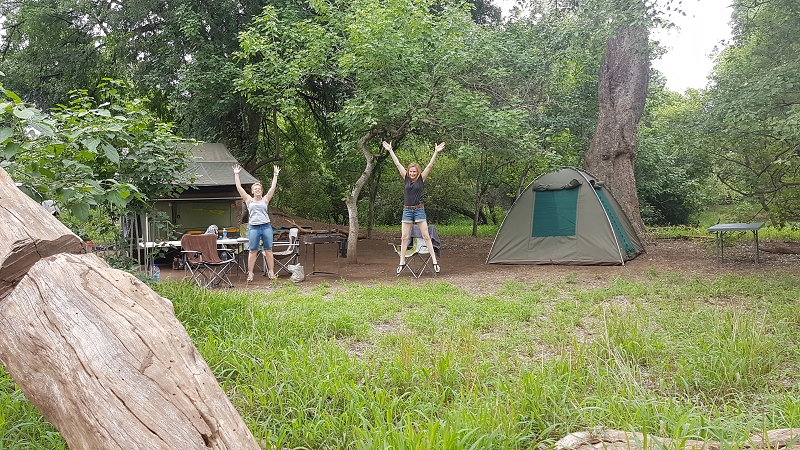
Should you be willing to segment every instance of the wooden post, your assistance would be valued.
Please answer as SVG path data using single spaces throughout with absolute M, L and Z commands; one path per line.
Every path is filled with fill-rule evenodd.
M 6 173 L 0 168 L 0 279 L 0 361 L 26 396 L 60 432 L 72 450 L 87 449 L 259 449 L 252 435 L 175 316 L 171 302 L 128 273 L 111 268 L 98 256 L 87 254 L 83 242 L 14 185 Z

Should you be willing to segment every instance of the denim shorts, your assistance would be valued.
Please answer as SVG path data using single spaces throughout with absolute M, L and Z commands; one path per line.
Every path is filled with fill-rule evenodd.
M 249 251 L 254 252 L 259 250 L 259 244 L 263 242 L 263 250 L 272 250 L 273 244 L 273 230 L 270 223 L 265 224 L 255 225 L 248 225 L 247 234 L 249 242 Z
M 401 222 L 406 223 L 414 223 L 418 222 L 427 221 L 427 218 L 424 207 L 416 209 L 403 209 L 403 212 Z

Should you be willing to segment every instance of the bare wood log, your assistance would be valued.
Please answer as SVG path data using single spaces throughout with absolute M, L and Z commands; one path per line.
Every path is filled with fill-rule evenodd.
M 86 245 L 42 207 L 19 190 L 4 170 L 0 168 L 0 271 L 0 361 L 26 396 L 47 420 L 57 428 L 72 450 L 119 449 L 259 449 L 252 435 L 176 318 L 170 301 L 158 295 L 132 275 L 109 267 L 101 258 L 86 252 Z
M 649 450 L 654 450 L 664 448 L 682 448 L 686 450 L 704 449 L 717 450 L 723 446 L 717 441 L 678 440 L 639 433 L 608 429 L 596 429 L 598 430 L 575 432 L 562 438 L 553 445 L 555 450 L 640 450 L 646 447 Z M 784 449 L 799 450 L 800 429 L 787 428 L 767 431 L 764 435 L 753 435 L 744 443 L 743 448 L 762 449 Z
M 787 449 L 796 449 L 800 448 L 800 428 L 787 428 L 783 429 L 775 429 L 767 431 L 765 435 L 757 435 L 751 436 L 750 442 L 746 446 L 759 449 L 764 448 Z
M 310 233 L 313 231 L 309 228 L 305 228 L 298 224 L 293 220 L 289 219 L 286 219 L 287 221 L 288 222 L 296 227 L 300 233 Z
M 62 254 L 39 260 L 0 305 L 0 359 L 26 396 L 61 433 L 71 449 L 259 449 L 258 445 L 174 314 L 171 302 L 155 293 L 146 285 L 128 273 L 110 268 L 98 256 Z
M 29 268 L 41 258 L 61 253 L 83 253 L 87 251 L 85 243 L 54 217 L 43 207 L 31 199 L 18 189 L 11 178 L 4 170 L 0 168 L 0 216 L 2 225 L 0 229 L 0 301 L 25 274 Z

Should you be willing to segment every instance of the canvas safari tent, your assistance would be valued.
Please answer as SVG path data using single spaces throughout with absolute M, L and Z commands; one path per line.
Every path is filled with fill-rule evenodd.
M 486 263 L 517 264 L 616 265 L 620 265 L 644 252 L 644 248 L 633 227 L 617 202 L 602 182 L 583 170 L 571 167 L 565 167 L 558 171 L 542 175 L 529 184 L 512 206 L 502 224 L 494 241 Z
M 220 231 L 224 228 L 238 230 L 241 211 L 241 198 L 236 190 L 232 168 L 237 162 L 225 145 L 217 143 L 205 143 L 189 147 L 193 160 L 188 164 L 187 171 L 195 174 L 196 179 L 192 186 L 176 198 L 156 200 L 155 209 L 164 212 L 178 234 L 193 231 L 203 231 L 210 225 L 217 225 Z M 163 226 L 146 217 L 139 219 L 145 222 L 143 237 L 145 241 L 167 239 Z M 244 189 L 249 190 L 250 185 L 258 181 L 256 178 L 243 169 L 239 175 Z

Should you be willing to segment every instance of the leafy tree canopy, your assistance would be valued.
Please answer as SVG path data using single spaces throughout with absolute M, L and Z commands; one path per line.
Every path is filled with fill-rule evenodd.
M 0 163 L 31 197 L 38 200 L 51 199 L 66 207 L 80 220 L 88 219 L 90 207 L 105 205 L 118 209 L 145 210 L 149 199 L 170 197 L 185 189 L 191 178 L 185 172 L 187 154 L 176 145 L 180 139 L 171 132 L 171 125 L 155 120 L 141 99 L 125 97 L 124 84 L 110 79 L 98 87 L 98 97 L 91 97 L 84 91 L 73 91 L 70 103 L 56 106 L 49 116 L 24 102 L 13 92 L 1 88 L 7 101 L 0 103 Z
M 773 0 L 755 3 L 739 0 L 733 3 L 733 41 L 720 55 L 712 75 L 712 83 L 705 106 L 706 120 L 703 125 L 704 145 L 715 156 L 717 176 L 728 188 L 745 198 L 760 204 L 763 210 L 775 223 L 780 224 L 800 216 L 800 106 L 799 78 L 800 70 L 800 46 L 800 4 L 792 0 Z

